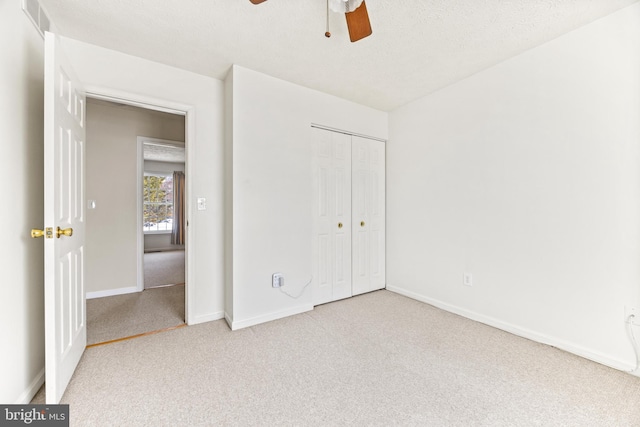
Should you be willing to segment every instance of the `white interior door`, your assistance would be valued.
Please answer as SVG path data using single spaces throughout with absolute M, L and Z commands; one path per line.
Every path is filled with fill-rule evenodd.
M 385 144 L 379 141 L 353 136 L 352 141 L 352 190 L 353 194 L 352 213 L 353 234 L 352 247 L 353 261 L 352 265 L 353 273 L 352 286 L 354 295 L 384 288 L 386 283 L 385 264 Z
M 44 174 L 45 181 L 44 218 L 47 234 L 45 238 L 45 300 L 46 402 L 53 405 L 59 402 L 86 346 L 86 328 L 85 295 L 83 276 L 85 228 L 84 193 L 85 119 L 85 98 L 84 93 L 68 62 L 60 50 L 60 42 L 52 33 L 45 34 L 45 126 L 44 145 L 45 149 Z
M 352 296 L 351 277 L 351 136 L 312 127 L 313 143 L 314 198 L 313 277 L 313 303 L 316 305 Z

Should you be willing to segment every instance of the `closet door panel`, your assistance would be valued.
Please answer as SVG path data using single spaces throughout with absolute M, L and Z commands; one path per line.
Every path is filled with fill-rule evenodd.
M 352 163 L 353 173 L 353 211 L 352 220 L 354 228 L 353 237 L 353 282 L 352 286 L 354 295 L 368 292 L 370 280 L 369 235 L 369 214 L 371 199 L 371 184 L 369 162 L 369 152 L 368 141 L 361 138 L 352 137 L 352 147 L 353 159 Z
M 313 142 L 313 158 L 314 208 L 313 268 L 313 301 L 315 305 L 324 303 L 351 296 L 351 149 L 349 136 L 312 128 Z
M 351 202 L 352 194 L 351 171 L 351 141 L 349 135 L 325 131 L 331 135 L 334 152 L 333 164 L 334 186 L 334 193 L 331 199 L 335 201 L 334 209 L 333 230 L 333 243 L 334 263 L 333 290 L 332 301 L 352 296 L 351 269 L 351 252 L 352 248 L 351 239 Z
M 330 192 L 332 187 L 331 180 L 332 154 L 331 139 L 319 134 L 314 134 L 313 146 L 314 154 L 313 159 L 314 181 L 314 198 L 313 209 L 314 219 L 313 260 L 314 302 L 323 303 L 331 300 L 332 290 L 332 253 L 331 230 L 330 226 L 331 220 Z
M 386 250 L 385 209 L 386 202 L 385 197 L 386 186 L 385 175 L 385 143 L 377 141 L 369 140 L 370 156 L 371 188 L 371 203 L 369 212 L 370 234 L 369 250 L 371 258 L 370 271 L 370 283 L 369 290 L 371 291 L 384 288 L 386 286 L 385 253 Z
M 353 238 L 353 294 L 355 295 L 383 288 L 385 284 L 385 199 L 385 160 L 384 156 L 385 144 L 381 142 L 353 136 L 352 141 L 353 163 L 353 213 L 352 220 L 354 229 Z

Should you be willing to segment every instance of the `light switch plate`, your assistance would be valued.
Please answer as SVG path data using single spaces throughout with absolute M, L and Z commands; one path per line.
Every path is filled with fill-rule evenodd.
M 200 210 L 206 210 L 206 198 L 197 198 L 197 209 Z
M 463 276 L 463 284 L 466 286 L 473 286 L 473 278 L 471 273 L 464 273 Z

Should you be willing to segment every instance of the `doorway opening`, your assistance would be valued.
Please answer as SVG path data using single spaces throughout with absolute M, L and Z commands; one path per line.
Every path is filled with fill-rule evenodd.
M 138 218 L 143 222 L 142 233 L 144 252 L 142 262 L 143 266 L 142 289 L 148 289 L 185 284 L 185 258 L 184 253 L 185 237 L 185 179 L 184 175 L 186 162 L 184 141 L 180 141 L 138 136 L 138 180 L 137 189 L 142 192 L 137 196 L 138 210 Z
M 87 202 L 85 278 L 87 301 L 87 345 L 89 346 L 185 324 L 187 278 L 186 243 L 186 186 L 185 173 L 187 169 L 186 142 L 186 117 L 184 113 L 163 111 L 113 100 L 87 97 L 86 170 L 86 196 Z

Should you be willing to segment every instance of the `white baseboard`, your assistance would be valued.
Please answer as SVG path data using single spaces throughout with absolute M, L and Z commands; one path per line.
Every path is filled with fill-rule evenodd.
M 195 316 L 193 318 L 189 318 L 187 322 L 188 325 L 194 325 L 222 319 L 225 317 L 224 311 L 220 311 L 212 313 L 203 315 Z
M 547 335 L 543 334 L 488 316 L 428 297 L 405 289 L 387 284 L 386 290 L 420 301 L 444 310 L 496 328 L 530 340 L 551 346 L 618 370 L 629 372 L 636 376 L 640 376 L 640 372 L 632 373 L 634 366 L 624 361 L 589 349 L 576 344 Z
M 31 382 L 28 386 L 26 390 L 22 393 L 14 403 L 20 405 L 29 404 L 33 398 L 37 393 L 44 383 L 45 379 L 45 371 L 44 366 L 42 369 Z
M 136 286 L 131 286 L 133 287 L 128 287 L 112 289 L 100 291 L 90 292 L 86 292 L 86 299 L 91 299 L 104 297 L 125 294 L 139 292 L 139 288 Z
M 238 321 L 233 320 L 232 322 L 226 315 L 226 319 L 229 324 L 230 321 L 230 326 L 232 330 L 237 330 L 263 323 L 294 315 L 313 310 L 313 304 L 306 304 L 289 309 L 280 311 Z

